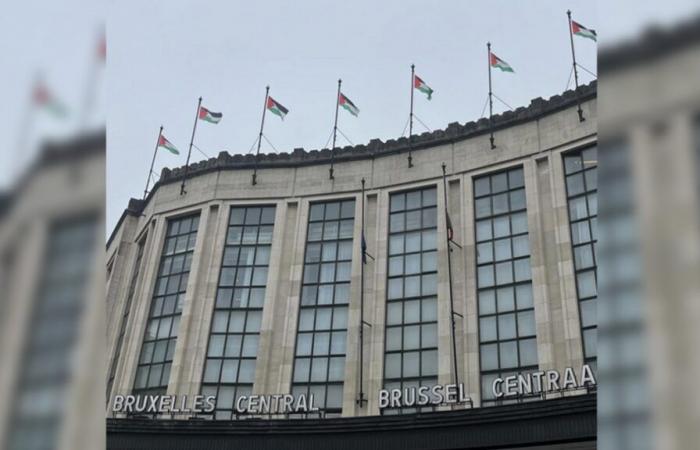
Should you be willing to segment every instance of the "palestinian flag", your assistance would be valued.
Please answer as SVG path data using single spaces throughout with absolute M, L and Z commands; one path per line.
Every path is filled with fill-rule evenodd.
M 200 106 L 198 118 L 205 121 L 216 124 L 220 122 L 222 118 L 222 113 L 214 112 L 210 111 L 204 107 Z
M 513 68 L 507 63 L 503 60 L 498 57 L 493 53 L 491 51 L 490 56 L 490 63 L 491 67 L 497 68 L 505 72 L 514 72 Z
M 427 99 L 430 100 L 433 92 L 433 89 L 428 86 L 421 78 L 416 75 L 414 75 L 414 88 L 418 90 L 427 95 Z
M 360 111 L 352 101 L 344 95 L 345 94 L 340 93 L 339 100 L 339 105 L 341 106 L 355 116 L 359 116 L 358 115 Z
M 47 110 L 53 115 L 57 117 L 64 117 L 67 115 L 67 111 L 64 105 L 55 98 L 45 85 L 40 83 L 34 87 L 33 98 L 34 104 Z
M 283 121 L 289 110 L 282 105 L 276 101 L 271 97 L 268 96 L 267 103 L 267 108 L 270 112 L 279 116 Z
M 161 134 L 158 143 L 158 147 L 162 147 L 166 149 L 172 153 L 173 154 L 178 155 L 180 154 L 178 149 L 166 138 L 162 135 Z
M 573 34 L 586 38 L 590 39 L 597 42 L 597 34 L 595 30 L 587 28 L 577 22 L 572 20 L 571 25 L 571 30 Z

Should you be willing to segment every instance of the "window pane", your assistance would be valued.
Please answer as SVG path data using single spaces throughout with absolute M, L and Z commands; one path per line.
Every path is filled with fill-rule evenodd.
M 515 291 L 516 289 L 517 307 L 521 309 L 533 307 L 533 302 L 532 289 L 530 283 L 525 285 L 520 285 L 516 286 Z
M 516 341 L 511 341 L 499 344 L 500 356 L 500 364 L 501 368 L 510 368 L 518 366 L 518 346 Z
M 479 327 L 480 335 L 480 341 L 485 342 L 495 340 L 498 338 L 497 334 L 496 321 L 496 317 L 487 317 L 485 318 L 481 318 Z
M 484 242 L 486 243 L 477 244 L 477 262 L 480 263 L 493 262 L 493 242 Z
M 481 367 L 482 371 L 498 369 L 498 344 L 487 344 L 485 345 L 481 345 L 480 351 Z
M 479 298 L 479 315 L 492 314 L 496 312 L 496 298 L 494 290 L 484 290 L 479 292 L 478 296 Z
M 536 365 L 538 364 L 536 339 L 529 339 L 519 341 L 520 357 L 520 366 Z
M 490 193 L 490 179 L 487 177 L 486 177 L 475 180 L 474 185 L 475 192 L 475 196 L 481 196 L 486 195 Z
M 518 333 L 519 337 L 522 337 L 535 335 L 535 320 L 534 311 L 531 310 L 529 311 L 518 312 Z
M 393 327 L 391 328 L 387 328 L 386 333 L 386 351 L 390 351 L 401 350 L 402 346 L 402 327 Z
M 477 228 L 477 241 L 481 241 L 493 238 L 492 237 L 492 233 L 491 220 L 481 220 L 483 221 L 478 221 L 476 226 Z
M 595 296 L 597 295 L 597 290 L 595 276 L 595 271 L 591 270 L 591 271 L 582 272 L 577 275 L 578 292 L 579 298 L 583 298 Z
M 498 329 L 499 339 L 511 339 L 516 337 L 516 329 L 515 314 L 504 314 L 498 316 Z
M 498 310 L 499 313 L 507 312 L 512 311 L 515 307 L 514 295 L 514 291 L 513 287 L 507 287 L 505 288 L 500 288 L 497 290 Z

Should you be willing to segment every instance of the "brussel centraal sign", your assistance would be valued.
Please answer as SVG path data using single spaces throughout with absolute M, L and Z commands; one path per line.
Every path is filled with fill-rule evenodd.
M 563 373 L 556 370 L 537 371 L 513 375 L 503 378 L 496 378 L 492 384 L 492 392 L 496 399 L 516 397 L 535 394 L 550 393 L 593 387 L 597 384 L 593 371 L 589 365 L 583 365 L 578 372 L 569 367 L 565 369 Z
M 461 384 L 454 384 L 427 386 L 412 387 L 401 389 L 384 389 L 379 392 L 379 409 L 390 408 L 433 406 L 456 404 L 471 404 L 471 399 L 466 394 L 465 386 Z

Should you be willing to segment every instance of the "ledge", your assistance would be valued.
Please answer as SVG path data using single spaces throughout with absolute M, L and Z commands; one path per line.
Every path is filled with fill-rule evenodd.
M 180 449 L 249 448 L 277 450 L 292 449 L 329 449 L 340 450 L 362 448 L 367 450 L 410 449 L 494 448 L 498 447 L 578 442 L 594 442 L 596 438 L 596 393 L 506 406 L 389 416 L 377 416 L 329 419 L 288 419 L 276 420 L 254 419 L 234 421 L 107 419 L 107 449 Z

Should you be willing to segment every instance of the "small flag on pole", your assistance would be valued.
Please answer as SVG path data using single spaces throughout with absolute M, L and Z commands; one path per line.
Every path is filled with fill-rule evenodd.
M 279 116 L 283 120 L 286 115 L 288 114 L 289 110 L 272 98 L 268 96 L 267 105 L 267 109 L 272 113 Z
M 212 123 L 216 124 L 220 122 L 222 118 L 222 113 L 216 112 L 212 112 L 204 107 L 200 106 L 198 116 L 199 119 Z
M 361 242 L 362 260 L 363 264 L 367 264 L 367 245 L 364 232 L 364 228 L 362 231 L 361 238 Z
M 65 117 L 67 114 L 67 110 L 63 104 L 55 97 L 52 94 L 44 84 L 40 82 L 35 86 L 33 94 L 33 100 L 36 105 L 47 110 L 56 117 Z
M 512 67 L 507 63 L 503 60 L 498 57 L 493 53 L 491 51 L 490 56 L 490 63 L 491 67 L 497 68 L 503 71 L 504 72 L 509 72 L 514 73 L 514 71 Z
M 421 78 L 416 75 L 414 75 L 414 88 L 427 95 L 427 99 L 431 101 L 432 93 L 434 92 L 433 89 L 428 86 Z
M 158 147 L 161 147 L 166 149 L 172 153 L 172 154 L 179 155 L 180 153 L 179 151 L 165 136 L 161 135 L 158 142 Z
M 597 32 L 593 29 L 589 29 L 577 22 L 572 20 L 571 25 L 572 33 L 576 35 L 581 37 L 590 39 L 597 42 Z
M 341 107 L 342 107 L 348 111 L 353 115 L 357 117 L 360 111 L 352 101 L 343 94 L 341 92 L 339 98 L 339 103 Z
M 451 219 L 448 212 L 446 210 L 446 217 L 447 233 L 448 241 L 452 241 L 454 233 L 452 224 Z

